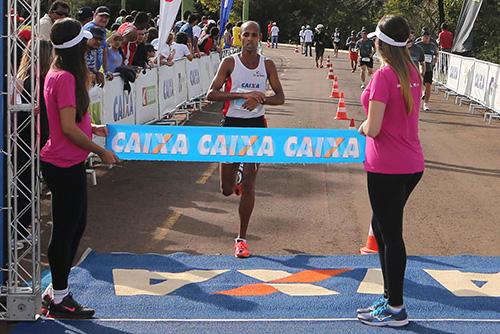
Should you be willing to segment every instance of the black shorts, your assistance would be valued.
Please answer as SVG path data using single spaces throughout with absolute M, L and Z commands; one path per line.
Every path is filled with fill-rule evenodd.
M 241 118 L 229 117 L 225 116 L 221 123 L 223 127 L 246 127 L 263 128 L 267 128 L 267 121 L 265 117 L 266 116 L 262 116 L 254 118 Z
M 433 71 L 426 71 L 423 77 L 423 79 L 424 83 L 428 83 L 432 84 L 433 82 Z
M 325 48 L 323 47 L 317 47 L 315 48 L 316 58 L 318 59 L 324 55 Z
M 369 68 L 373 68 L 373 58 L 370 57 L 370 61 L 368 62 L 362 60 L 363 57 L 360 57 L 359 60 L 359 66 L 365 66 L 365 65 Z

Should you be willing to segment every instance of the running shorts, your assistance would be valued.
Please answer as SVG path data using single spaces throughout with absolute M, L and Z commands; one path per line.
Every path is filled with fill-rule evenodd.
M 263 128 L 267 128 L 267 121 L 265 117 L 266 116 L 262 116 L 253 118 L 245 118 L 227 117 L 226 115 L 222 121 L 222 126 L 225 127 L 246 127 Z
M 369 57 L 362 57 L 360 58 L 359 59 L 359 66 L 363 66 L 365 65 L 369 68 L 373 68 L 373 58 Z M 367 60 L 368 59 L 370 60 Z
M 358 53 L 353 51 L 349 51 L 349 58 L 350 60 L 357 61 L 358 57 Z
M 325 48 L 323 47 L 316 47 L 315 50 L 316 55 L 316 59 L 318 59 L 324 55 Z
M 428 83 L 432 84 L 433 82 L 433 71 L 426 71 L 424 77 L 423 76 L 424 82 L 424 83 Z

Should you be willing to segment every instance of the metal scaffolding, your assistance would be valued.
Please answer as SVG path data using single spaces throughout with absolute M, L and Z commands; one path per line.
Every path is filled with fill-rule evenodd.
M 5 250 L 6 254 L 6 266 L 2 268 L 3 278 L 0 289 L 0 320 L 35 320 L 40 304 L 41 287 L 40 266 L 40 178 L 38 154 L 39 147 L 37 135 L 39 90 L 38 73 L 40 0 L 2 0 L 6 15 L 6 35 L 2 37 L 6 50 L 6 92 L 1 92 L 5 96 L 7 108 L 5 118 L 6 141 L 4 153 L 6 161 L 5 168 L 6 195 L 4 213 L 7 230 Z M 29 73 L 30 87 L 28 91 L 18 84 L 17 77 L 20 66 L 20 58 L 22 54 L 28 55 L 31 63 Z M 32 30 L 31 46 L 25 44 L 19 37 L 19 31 L 27 28 Z M 18 14 L 25 18 L 24 22 L 18 21 Z

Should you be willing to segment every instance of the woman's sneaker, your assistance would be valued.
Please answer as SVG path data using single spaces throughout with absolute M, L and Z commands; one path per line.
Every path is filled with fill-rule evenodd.
M 398 313 L 394 313 L 389 309 L 388 304 L 386 304 L 369 313 L 359 313 L 358 318 L 362 323 L 367 325 L 380 327 L 384 326 L 397 327 L 401 327 L 407 325 L 409 322 L 407 312 L 403 307 Z
M 387 299 L 386 298 L 382 296 L 374 302 L 371 306 L 364 308 L 358 308 L 357 311 L 358 315 L 360 313 L 369 313 L 373 311 L 386 304 L 387 303 Z
M 81 305 L 74 300 L 70 292 L 59 304 L 55 304 L 52 299 L 49 305 L 49 309 L 48 316 L 52 318 L 59 318 L 82 319 L 89 319 L 93 317 L 95 313 L 94 310 L 85 306 Z
M 247 258 L 251 256 L 251 253 L 249 249 L 248 250 L 248 245 L 245 240 L 241 239 L 235 239 L 235 243 L 234 247 L 235 251 L 235 257 L 240 258 Z
M 47 316 L 48 314 L 49 308 L 50 302 L 51 304 L 52 298 L 47 294 L 43 296 L 41 304 L 41 308 L 40 312 L 43 316 Z

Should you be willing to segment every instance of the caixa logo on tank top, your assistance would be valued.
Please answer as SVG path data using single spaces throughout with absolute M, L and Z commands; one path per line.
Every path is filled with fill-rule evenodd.
M 191 86 L 199 85 L 200 83 L 200 74 L 198 69 L 193 69 L 195 70 L 191 70 L 189 75 L 190 77 L 190 82 Z
M 127 91 L 122 91 L 124 92 L 120 95 L 115 96 L 113 103 L 113 118 L 115 122 L 117 122 L 131 116 L 135 114 L 135 105 L 133 95 L 128 93 Z

